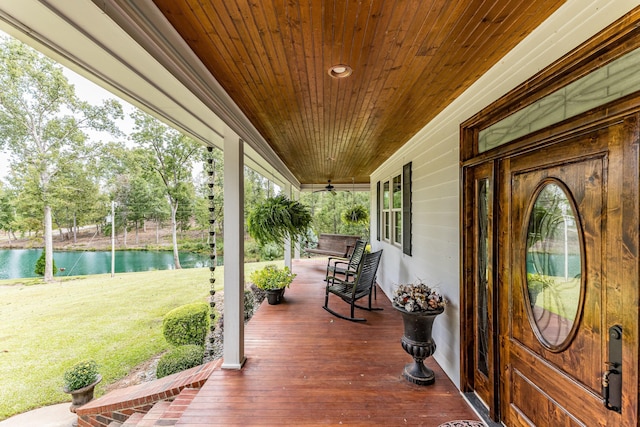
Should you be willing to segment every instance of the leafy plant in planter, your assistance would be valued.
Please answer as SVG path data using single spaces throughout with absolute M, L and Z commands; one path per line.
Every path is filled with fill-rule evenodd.
M 263 268 L 255 271 L 250 275 L 250 279 L 253 284 L 260 289 L 265 291 L 267 295 L 268 303 L 273 305 L 280 303 L 285 290 L 291 283 L 296 276 L 296 274 L 291 272 L 287 266 L 280 270 L 275 264 L 269 264 Z
M 265 245 L 269 243 L 282 243 L 287 236 L 293 241 L 305 235 L 311 224 L 312 218 L 309 208 L 297 201 L 289 200 L 285 195 L 279 195 L 267 199 L 263 202 L 255 206 L 250 212 L 247 218 L 247 226 L 249 234 L 261 245 Z
M 345 224 L 360 225 L 367 225 L 369 221 L 369 215 L 367 209 L 362 205 L 358 204 L 344 210 L 341 215 L 341 219 Z
M 64 382 L 63 389 L 64 392 L 71 394 L 72 398 L 72 403 L 69 410 L 75 414 L 77 408 L 87 403 L 93 399 L 94 391 L 95 386 L 103 379 L 99 373 L 97 363 L 93 360 L 87 360 L 77 364 L 65 372 L 63 378 Z

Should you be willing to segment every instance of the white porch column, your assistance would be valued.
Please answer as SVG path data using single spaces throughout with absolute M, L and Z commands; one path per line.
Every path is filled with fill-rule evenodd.
M 294 246 L 294 256 L 293 254 L 294 259 L 300 259 L 301 249 L 301 238 L 298 238 L 295 243 Z M 301 200 L 300 199 L 300 192 L 298 191 L 294 191 L 292 197 L 297 201 Z
M 288 236 L 284 242 L 284 265 L 290 269 L 292 268 L 292 257 L 291 244 L 291 240 Z M 286 181 L 284 188 L 284 194 L 288 197 L 286 198 L 292 199 L 292 187 L 290 183 Z
M 241 369 L 246 360 L 244 352 L 244 206 L 244 152 L 243 143 L 234 131 L 226 126 L 224 139 L 224 256 L 224 330 L 223 369 Z

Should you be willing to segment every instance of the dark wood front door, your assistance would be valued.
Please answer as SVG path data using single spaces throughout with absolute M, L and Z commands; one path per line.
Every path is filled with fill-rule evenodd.
M 499 345 L 499 407 L 502 421 L 509 426 L 636 426 L 638 399 L 638 182 L 638 129 L 637 116 L 623 120 L 549 144 L 540 149 L 500 160 L 497 178 L 497 266 Z M 611 358 L 610 347 L 621 354 L 621 364 L 612 369 L 623 374 L 611 376 L 609 409 L 604 405 L 602 380 Z M 621 342 L 614 337 L 619 331 Z

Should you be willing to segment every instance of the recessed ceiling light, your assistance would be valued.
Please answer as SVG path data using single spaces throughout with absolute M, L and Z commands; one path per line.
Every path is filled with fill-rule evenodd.
M 350 66 L 342 64 L 332 66 L 328 69 L 328 73 L 331 77 L 336 78 L 342 78 L 347 77 L 352 74 L 352 70 Z

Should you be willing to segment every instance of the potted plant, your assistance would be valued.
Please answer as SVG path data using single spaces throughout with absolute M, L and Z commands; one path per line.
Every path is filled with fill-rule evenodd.
M 285 289 L 288 287 L 296 276 L 296 274 L 292 273 L 287 266 L 280 270 L 275 264 L 269 264 L 263 268 L 255 271 L 250 275 L 250 279 L 256 287 L 266 292 L 268 303 L 272 305 L 279 304 L 283 297 Z
M 543 291 L 548 288 L 554 285 L 554 281 L 551 277 L 539 274 L 540 273 L 527 273 L 527 287 L 530 305 L 531 307 L 535 306 L 538 295 Z
M 63 390 L 66 393 L 71 394 L 72 398 L 72 403 L 70 407 L 70 411 L 75 413 L 78 408 L 87 403 L 93 399 L 94 391 L 95 386 L 102 380 L 102 376 L 98 373 L 98 364 L 93 360 L 87 360 L 77 364 L 65 372 L 63 377 L 64 381 Z
M 369 221 L 369 215 L 367 209 L 362 205 L 358 204 L 346 209 L 342 212 L 341 217 L 342 221 L 346 224 L 357 225 L 367 225 Z
M 436 345 L 432 337 L 432 328 L 435 318 L 444 311 L 446 300 L 432 288 L 421 282 L 411 284 L 400 284 L 393 293 L 392 306 L 402 314 L 404 329 L 404 334 L 401 341 L 404 350 L 413 357 L 414 361 L 406 365 L 403 374 L 406 379 L 414 384 L 423 385 L 433 384 L 435 380 L 434 372 L 424 365 L 423 361 L 434 353 L 436 349 Z
M 249 233 L 261 246 L 271 243 L 283 243 L 284 239 L 288 237 L 293 241 L 305 236 L 312 222 L 312 217 L 308 207 L 297 201 L 289 200 L 285 195 L 279 195 L 267 199 L 263 202 L 256 205 L 249 213 L 247 219 L 247 228 Z

